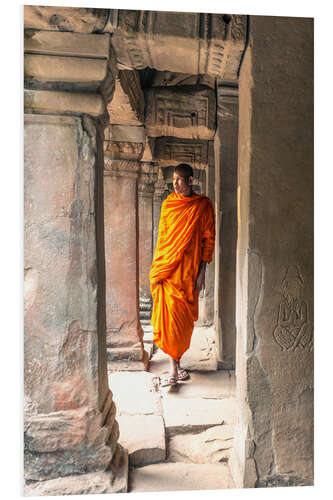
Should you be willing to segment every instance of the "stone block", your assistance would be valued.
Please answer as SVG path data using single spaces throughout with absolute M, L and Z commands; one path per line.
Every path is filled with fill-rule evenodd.
M 202 431 L 214 426 L 224 424 L 234 424 L 236 417 L 236 403 L 234 398 L 230 398 L 222 400 L 195 398 L 189 399 L 180 399 L 178 393 L 170 391 L 168 394 L 164 395 L 162 400 L 166 431 L 170 435 L 187 432 L 197 432 Z M 182 389 L 179 389 L 180 394 Z
M 126 358 L 122 359 L 118 359 L 117 361 L 113 361 L 109 362 L 108 367 L 108 372 L 110 373 L 122 371 L 126 371 L 137 372 L 144 371 L 148 370 L 149 364 L 149 357 L 147 352 L 143 348 L 141 356 L 141 360 L 136 361 L 131 359 Z
M 161 415 L 162 411 L 160 394 L 153 392 L 153 384 L 152 380 L 154 376 L 152 373 L 142 372 L 113 372 L 109 374 L 109 383 L 117 409 L 117 415 L 121 416 L 126 415 Z
M 25 54 L 24 59 L 24 78 L 31 83 L 32 81 L 44 82 L 81 83 L 81 87 L 86 83 L 95 82 L 95 88 L 97 89 L 101 82 L 105 79 L 107 70 L 107 59 L 99 59 L 72 57 L 67 57 L 50 55 L 34 54 Z
M 203 432 L 196 434 L 183 434 L 172 437 L 169 442 L 168 449 L 168 460 L 174 462 L 212 463 L 228 461 L 233 444 L 234 425 L 218 425 L 210 428 Z
M 25 112 L 39 113 L 44 114 L 82 114 L 82 113 L 96 117 L 101 116 L 105 110 L 105 105 L 101 95 L 90 93 L 73 93 L 62 91 L 40 90 L 24 90 L 24 106 Z
M 103 472 L 93 472 L 85 474 L 71 475 L 64 477 L 42 481 L 32 482 L 27 482 L 24 488 L 24 496 L 44 496 L 77 495 L 113 493 L 126 493 L 128 490 L 128 457 L 127 452 L 118 446 L 115 463 L 110 470 Z
M 215 91 L 211 89 L 188 90 L 177 87 L 170 88 L 162 87 L 149 89 L 146 94 L 146 114 L 145 125 L 148 135 L 153 137 L 166 136 L 171 136 L 181 138 L 208 140 L 212 139 L 215 133 L 216 105 L 216 100 Z
M 110 36 L 107 34 L 94 34 L 48 31 L 39 31 L 26 29 L 24 33 L 24 53 L 29 54 L 59 55 L 70 57 L 84 57 L 96 59 L 108 59 L 110 48 Z
M 218 463 L 220 464 L 203 464 L 183 463 L 179 462 L 177 463 L 172 463 L 154 464 L 134 469 L 131 474 L 131 492 L 166 491 L 190 490 L 213 490 L 234 488 L 234 484 L 227 464 Z
M 127 416 L 123 415 L 118 418 L 120 433 L 119 443 L 128 450 L 130 466 L 140 466 L 163 461 L 166 457 L 166 449 L 164 423 L 162 416 L 153 415 Z

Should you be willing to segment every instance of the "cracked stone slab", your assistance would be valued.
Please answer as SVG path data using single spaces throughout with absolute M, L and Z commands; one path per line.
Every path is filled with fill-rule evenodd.
M 224 424 L 234 424 L 236 420 L 236 402 L 235 398 L 221 399 L 223 400 L 195 398 L 182 399 L 176 391 L 172 392 L 170 391 L 164 395 L 162 401 L 164 413 L 165 427 L 168 435 L 172 435 L 187 432 L 197 432 L 202 431 L 214 426 Z
M 169 442 L 168 451 L 168 460 L 172 462 L 214 463 L 228 461 L 233 445 L 234 425 L 221 425 L 212 427 L 203 432 L 196 434 L 182 434 L 172 437 Z
M 108 375 L 109 384 L 117 410 L 117 416 L 126 415 L 161 415 L 161 396 L 153 391 L 153 385 L 152 380 L 155 375 L 145 372 L 113 372 Z
M 235 487 L 232 478 L 228 465 L 223 463 L 215 464 L 199 464 L 178 462 L 176 463 L 165 463 L 148 465 L 131 471 L 130 480 L 130 492 L 166 491 L 189 490 L 207 490 L 230 489 Z
M 130 465 L 139 466 L 163 461 L 166 457 L 166 448 L 164 422 L 162 416 L 149 415 L 143 416 L 121 416 L 117 417 L 120 431 L 120 436 L 119 441 L 122 446 L 128 450 Z

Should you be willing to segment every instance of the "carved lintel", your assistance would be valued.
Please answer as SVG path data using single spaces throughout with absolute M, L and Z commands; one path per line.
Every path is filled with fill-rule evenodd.
M 155 139 L 153 159 L 160 165 L 168 165 L 175 166 L 180 163 L 189 163 L 193 168 L 203 169 L 208 165 L 208 141 L 193 141 L 185 139 L 180 139 L 169 137 L 160 137 Z
M 224 14 L 190 13 L 182 12 L 136 11 L 119 10 L 117 26 L 113 35 L 112 40 L 117 56 L 118 63 L 130 68 L 142 69 L 148 66 L 161 71 L 167 71 L 190 74 L 190 75 L 207 74 L 216 77 L 222 77 L 226 72 L 234 80 L 237 76 L 237 70 L 245 43 L 246 33 L 246 16 L 237 16 L 228 23 Z M 166 46 L 170 47 L 168 51 L 160 48 Z
M 104 142 L 104 150 L 107 155 L 111 158 L 116 159 L 121 159 L 138 160 L 142 157 L 144 145 L 141 143 L 119 142 L 111 141 L 107 141 L 109 142 Z
M 137 179 L 140 172 L 140 164 L 138 161 L 134 161 L 129 159 L 125 160 L 119 159 L 114 159 L 108 155 L 105 155 L 104 160 L 104 175 L 127 177 L 135 178 Z
M 104 152 L 111 158 L 120 159 L 141 160 L 144 151 L 145 139 L 146 141 L 144 127 L 128 126 L 122 126 L 110 125 L 105 129 L 104 142 Z

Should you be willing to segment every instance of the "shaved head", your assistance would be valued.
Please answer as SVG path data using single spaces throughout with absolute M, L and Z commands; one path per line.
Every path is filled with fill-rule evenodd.
M 186 179 L 187 180 L 191 177 L 193 177 L 193 170 L 191 166 L 185 163 L 181 163 L 175 167 L 174 172 L 175 172 Z

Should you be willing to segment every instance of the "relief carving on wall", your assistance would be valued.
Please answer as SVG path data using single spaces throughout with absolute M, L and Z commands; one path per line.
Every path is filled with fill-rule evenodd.
M 284 277 L 282 281 L 282 295 L 278 315 L 278 321 L 273 333 L 273 337 L 283 350 L 281 351 L 293 351 L 301 349 L 313 350 L 313 327 L 308 320 L 308 305 L 302 298 L 304 282 L 297 265 L 290 265 L 287 269 Z

